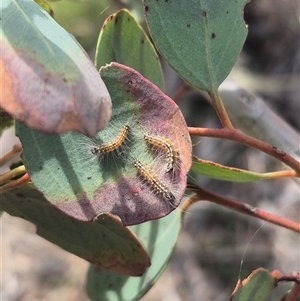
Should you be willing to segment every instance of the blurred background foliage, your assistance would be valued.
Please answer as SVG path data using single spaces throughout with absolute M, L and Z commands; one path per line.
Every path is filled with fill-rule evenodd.
M 108 0 L 59 0 L 61 1 L 49 2 L 54 12 L 54 19 L 78 40 L 78 41 L 94 60 L 94 54 L 99 33 L 106 18 L 120 9 L 125 8 L 131 11 L 131 12 L 138 21 L 143 21 L 144 18 L 142 8 L 141 0 L 118 0 L 114 1 Z
M 121 8 L 117 1 L 101 0 L 60 0 L 62 1 L 49 2 L 54 12 L 54 19 L 63 27 L 76 38 L 86 51 L 90 54 L 94 54 L 99 33 L 104 21 L 108 16 L 116 11 L 116 10 Z

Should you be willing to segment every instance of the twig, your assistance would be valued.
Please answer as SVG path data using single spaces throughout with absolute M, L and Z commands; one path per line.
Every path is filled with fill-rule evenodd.
M 16 180 L 11 182 L 11 183 L 4 185 L 0 187 L 0 193 L 6 192 L 13 189 L 17 188 L 25 184 L 30 181 L 30 178 L 28 174 L 27 173 L 20 178 Z
M 0 159 L 0 165 L 1 167 L 15 156 L 19 153 L 22 152 L 22 146 L 18 144 L 17 144 L 15 145 L 14 145 L 12 149 L 5 155 L 1 158 Z
M 17 167 L 2 175 L 0 175 L 0 185 L 2 185 L 12 179 L 25 173 L 26 173 L 26 170 L 24 165 Z
M 221 195 L 211 192 L 200 187 L 195 185 L 189 184 L 187 189 L 190 189 L 196 193 L 198 201 L 203 200 L 209 201 L 220 205 L 224 207 L 229 208 L 247 215 L 252 216 L 257 218 L 283 227 L 294 231 L 300 233 L 300 224 L 283 218 L 273 214 L 267 212 L 252 206 Z M 192 197 L 194 198 L 188 200 L 190 203 L 184 206 L 185 211 L 193 202 L 197 201 L 196 197 Z
M 288 154 L 285 152 L 277 148 L 250 136 L 236 130 L 224 129 L 197 128 L 188 127 L 188 130 L 191 136 L 192 135 L 210 137 L 227 139 L 228 140 L 235 141 L 248 146 L 258 149 L 282 162 L 296 171 L 299 178 L 300 174 L 300 163 Z
M 288 153 L 296 159 L 300 161 L 300 138 L 299 133 L 294 130 L 289 124 L 279 116 L 260 98 L 256 95 L 252 94 L 238 86 L 238 84 L 226 79 L 220 87 L 219 92 L 225 107 L 233 125 L 237 128 L 241 129 L 244 133 L 277 147 Z

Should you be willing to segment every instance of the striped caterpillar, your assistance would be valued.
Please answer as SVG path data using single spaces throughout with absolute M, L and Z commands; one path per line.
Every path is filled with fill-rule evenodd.
M 125 142 L 127 138 L 130 131 L 130 129 L 129 125 L 124 125 L 122 128 L 121 132 L 118 135 L 113 141 L 106 143 L 101 144 L 95 147 L 91 150 L 92 154 L 98 155 L 100 156 L 111 153 L 119 149 Z
M 153 170 L 145 166 L 138 160 L 134 161 L 134 165 L 138 172 L 152 189 L 165 200 L 173 202 L 175 199 L 174 195 L 172 193 L 168 187 L 160 180 Z
M 149 144 L 165 151 L 166 155 L 167 166 L 165 172 L 168 173 L 172 171 L 177 167 L 178 167 L 179 161 L 179 154 L 175 148 L 175 146 L 166 138 L 160 136 L 156 136 L 148 134 L 145 134 L 144 137 L 145 141 Z

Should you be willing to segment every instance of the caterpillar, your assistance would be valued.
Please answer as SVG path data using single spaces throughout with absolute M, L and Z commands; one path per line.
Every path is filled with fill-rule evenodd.
M 172 193 L 168 187 L 161 181 L 152 169 L 146 167 L 138 160 L 134 161 L 134 165 L 138 172 L 145 180 L 150 187 L 165 200 L 168 201 L 172 201 L 172 203 L 175 199 L 174 195 Z
M 98 155 L 100 156 L 111 153 L 119 149 L 125 142 L 127 138 L 130 131 L 130 129 L 129 125 L 124 125 L 122 128 L 121 132 L 118 135 L 114 140 L 108 143 L 101 144 L 95 147 L 91 150 L 92 154 Z
M 168 173 L 174 170 L 175 168 L 179 163 L 179 154 L 175 148 L 175 146 L 166 138 L 160 136 L 156 136 L 148 134 L 145 134 L 144 137 L 145 141 L 149 144 L 165 151 L 166 152 L 166 156 L 167 166 L 165 172 Z

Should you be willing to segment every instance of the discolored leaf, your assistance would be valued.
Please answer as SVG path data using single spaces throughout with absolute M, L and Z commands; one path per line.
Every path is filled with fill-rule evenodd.
M 235 291 L 233 295 L 229 301 L 263 301 L 276 286 L 277 282 L 275 278 L 266 270 L 262 268 L 259 268 L 251 273 L 251 274 L 247 279 L 243 280 L 241 284 Z
M 108 214 L 103 214 L 94 222 L 81 222 L 60 212 L 43 197 L 42 193 L 29 185 L 27 185 L 1 195 L 0 199 L 1 209 L 5 211 L 11 215 L 23 218 L 35 224 L 37 228 L 37 234 L 68 251 L 102 268 L 119 273 L 132 276 L 141 276 L 150 265 L 149 257 L 144 248 L 135 235 L 129 228 L 123 227 L 118 219 Z
M 192 171 L 196 173 L 212 178 L 226 181 L 239 182 L 251 182 L 255 181 L 271 179 L 274 177 L 274 173 L 264 173 L 262 174 L 236 168 L 225 166 L 211 161 L 203 160 L 199 158 L 194 157 L 193 160 Z
M 60 133 L 71 130 L 79 131 L 87 135 L 92 136 L 107 125 L 111 114 L 111 101 L 107 90 L 100 76 L 85 52 L 75 39 L 62 28 L 37 4 L 32 0 L 22 0 L 18 1 L 5 0 L 1 1 L 1 41 L 0 46 L 1 56 L 0 65 L 3 87 L 0 100 L 3 109 L 25 123 L 30 127 L 48 133 Z
M 102 28 L 97 45 L 95 62 L 97 69 L 112 62 L 118 62 L 134 69 L 139 72 L 145 77 L 161 89 L 164 90 L 163 75 L 159 60 L 154 48 L 144 31 L 137 23 L 127 10 L 121 10 L 107 18 Z
M 144 0 L 144 8 L 150 32 L 157 49 L 170 65 L 184 80 L 197 87 L 210 93 L 215 92 L 219 86 L 227 76 L 235 63 L 244 43 L 247 32 L 242 16 L 244 6 L 248 0 L 230 0 L 226 1 L 212 0 L 201 0 L 192 1 L 188 0 L 176 1 L 168 1 Z
M 179 233 L 181 226 L 181 214 L 179 211 L 175 211 L 163 219 L 152 221 L 131 227 L 131 228 L 141 239 L 151 257 L 151 266 L 141 278 L 121 276 L 93 266 L 89 268 L 86 287 L 89 298 L 93 301 L 99 300 L 106 301 L 128 301 L 139 300 L 154 284 L 164 270 L 174 249 Z
M 166 216 L 179 205 L 186 187 L 186 177 L 191 165 L 191 143 L 186 124 L 181 112 L 176 104 L 149 81 L 142 77 L 139 73 L 128 67 L 115 63 L 101 69 L 101 74 L 112 96 L 114 108 L 110 126 L 103 131 L 98 133 L 93 141 L 76 133 L 69 133 L 59 136 L 51 135 L 45 135 L 29 129 L 21 123 L 17 123 L 17 132 L 24 146 L 23 158 L 26 168 L 36 186 L 42 191 L 48 200 L 65 213 L 83 221 L 91 221 L 97 214 L 108 212 L 119 216 L 124 225 L 132 225 Z M 166 142 L 176 154 L 176 160 L 172 169 L 168 171 L 168 162 L 171 156 L 167 151 L 147 144 L 144 138 L 145 134 L 150 134 Z M 95 154 L 95 150 L 100 150 L 104 143 L 107 147 L 106 151 Z

